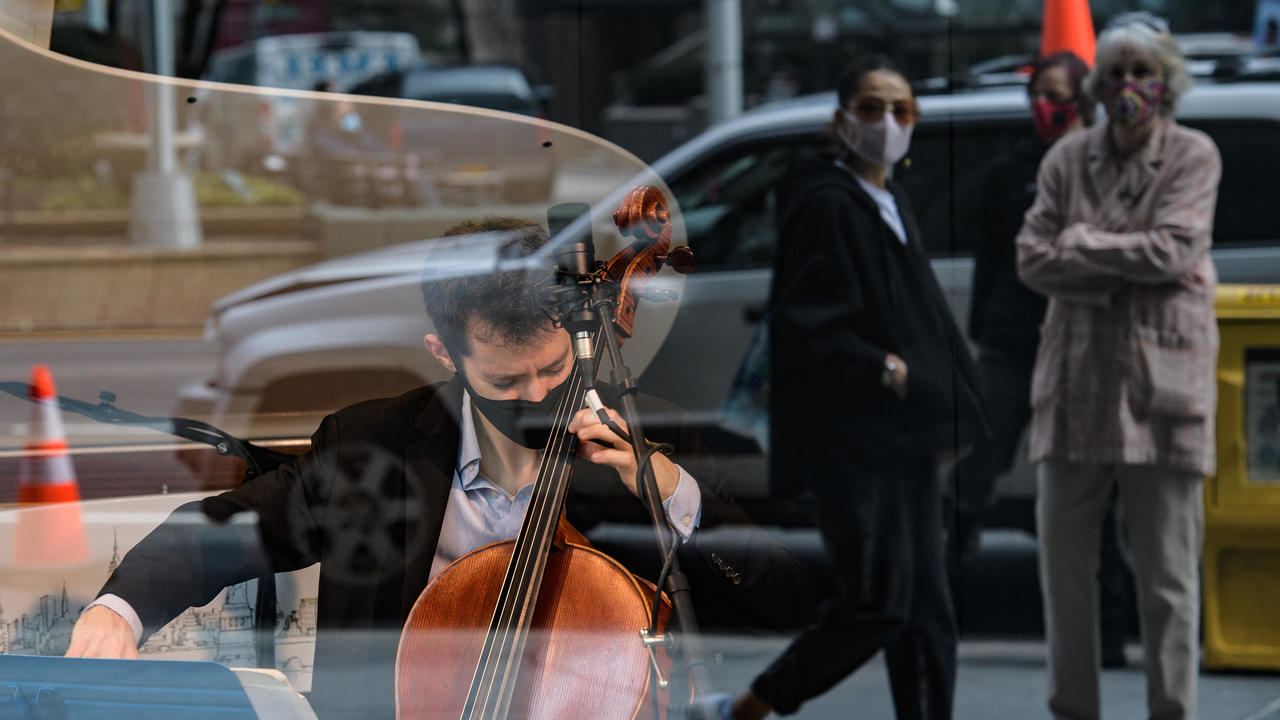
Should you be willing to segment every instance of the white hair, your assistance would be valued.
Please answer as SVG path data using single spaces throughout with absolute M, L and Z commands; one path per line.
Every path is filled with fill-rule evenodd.
M 1134 50 L 1159 64 L 1163 72 L 1163 81 L 1167 90 L 1161 110 L 1164 114 L 1172 114 L 1179 100 L 1192 84 L 1181 50 L 1164 21 L 1147 13 L 1129 13 L 1118 17 L 1109 24 L 1098 37 L 1095 60 L 1095 68 L 1086 81 L 1086 88 L 1092 96 L 1101 98 L 1104 87 L 1109 81 L 1104 75 L 1106 69 L 1116 62 L 1121 51 L 1128 49 Z

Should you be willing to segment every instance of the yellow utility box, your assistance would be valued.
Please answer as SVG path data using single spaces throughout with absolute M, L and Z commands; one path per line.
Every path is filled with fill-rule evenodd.
M 1217 474 L 1205 483 L 1205 537 L 1203 561 L 1204 606 L 1204 666 L 1213 669 L 1239 668 L 1280 670 L 1280 285 L 1225 285 L 1218 288 L 1216 305 L 1221 341 L 1218 365 Z

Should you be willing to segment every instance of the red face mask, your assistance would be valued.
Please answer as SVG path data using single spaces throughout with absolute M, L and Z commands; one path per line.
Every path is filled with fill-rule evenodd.
M 1054 142 L 1064 134 L 1075 122 L 1080 115 L 1074 102 L 1060 103 L 1054 103 L 1042 97 L 1034 101 L 1031 108 L 1034 128 L 1036 133 L 1047 142 Z

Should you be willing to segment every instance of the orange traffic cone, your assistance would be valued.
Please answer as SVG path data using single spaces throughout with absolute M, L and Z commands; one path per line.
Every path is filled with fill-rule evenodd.
M 14 564 L 29 566 L 79 563 L 89 560 L 88 544 L 79 504 L 80 497 L 73 464 L 69 455 L 51 372 L 46 365 L 33 366 L 30 397 L 33 403 L 30 414 L 29 439 L 19 473 L 18 502 L 25 505 L 39 504 L 19 510 L 14 549 Z
M 1040 56 L 1044 57 L 1059 51 L 1072 51 L 1091 67 L 1094 63 L 1096 47 L 1096 39 L 1089 7 L 1087 0 L 1044 0 Z

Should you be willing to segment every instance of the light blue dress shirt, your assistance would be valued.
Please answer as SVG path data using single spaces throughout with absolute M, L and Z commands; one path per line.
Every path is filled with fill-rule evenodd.
M 457 463 L 430 573 L 431 580 L 449 564 L 465 553 L 491 543 L 514 538 L 518 533 L 531 497 L 533 485 L 526 485 L 512 497 L 492 483 L 480 473 L 480 452 L 469 395 L 464 390 L 461 417 L 461 436 Z M 682 542 L 687 540 L 700 521 L 701 497 L 697 482 L 678 464 L 679 480 L 673 494 L 662 503 L 669 522 L 680 534 Z

